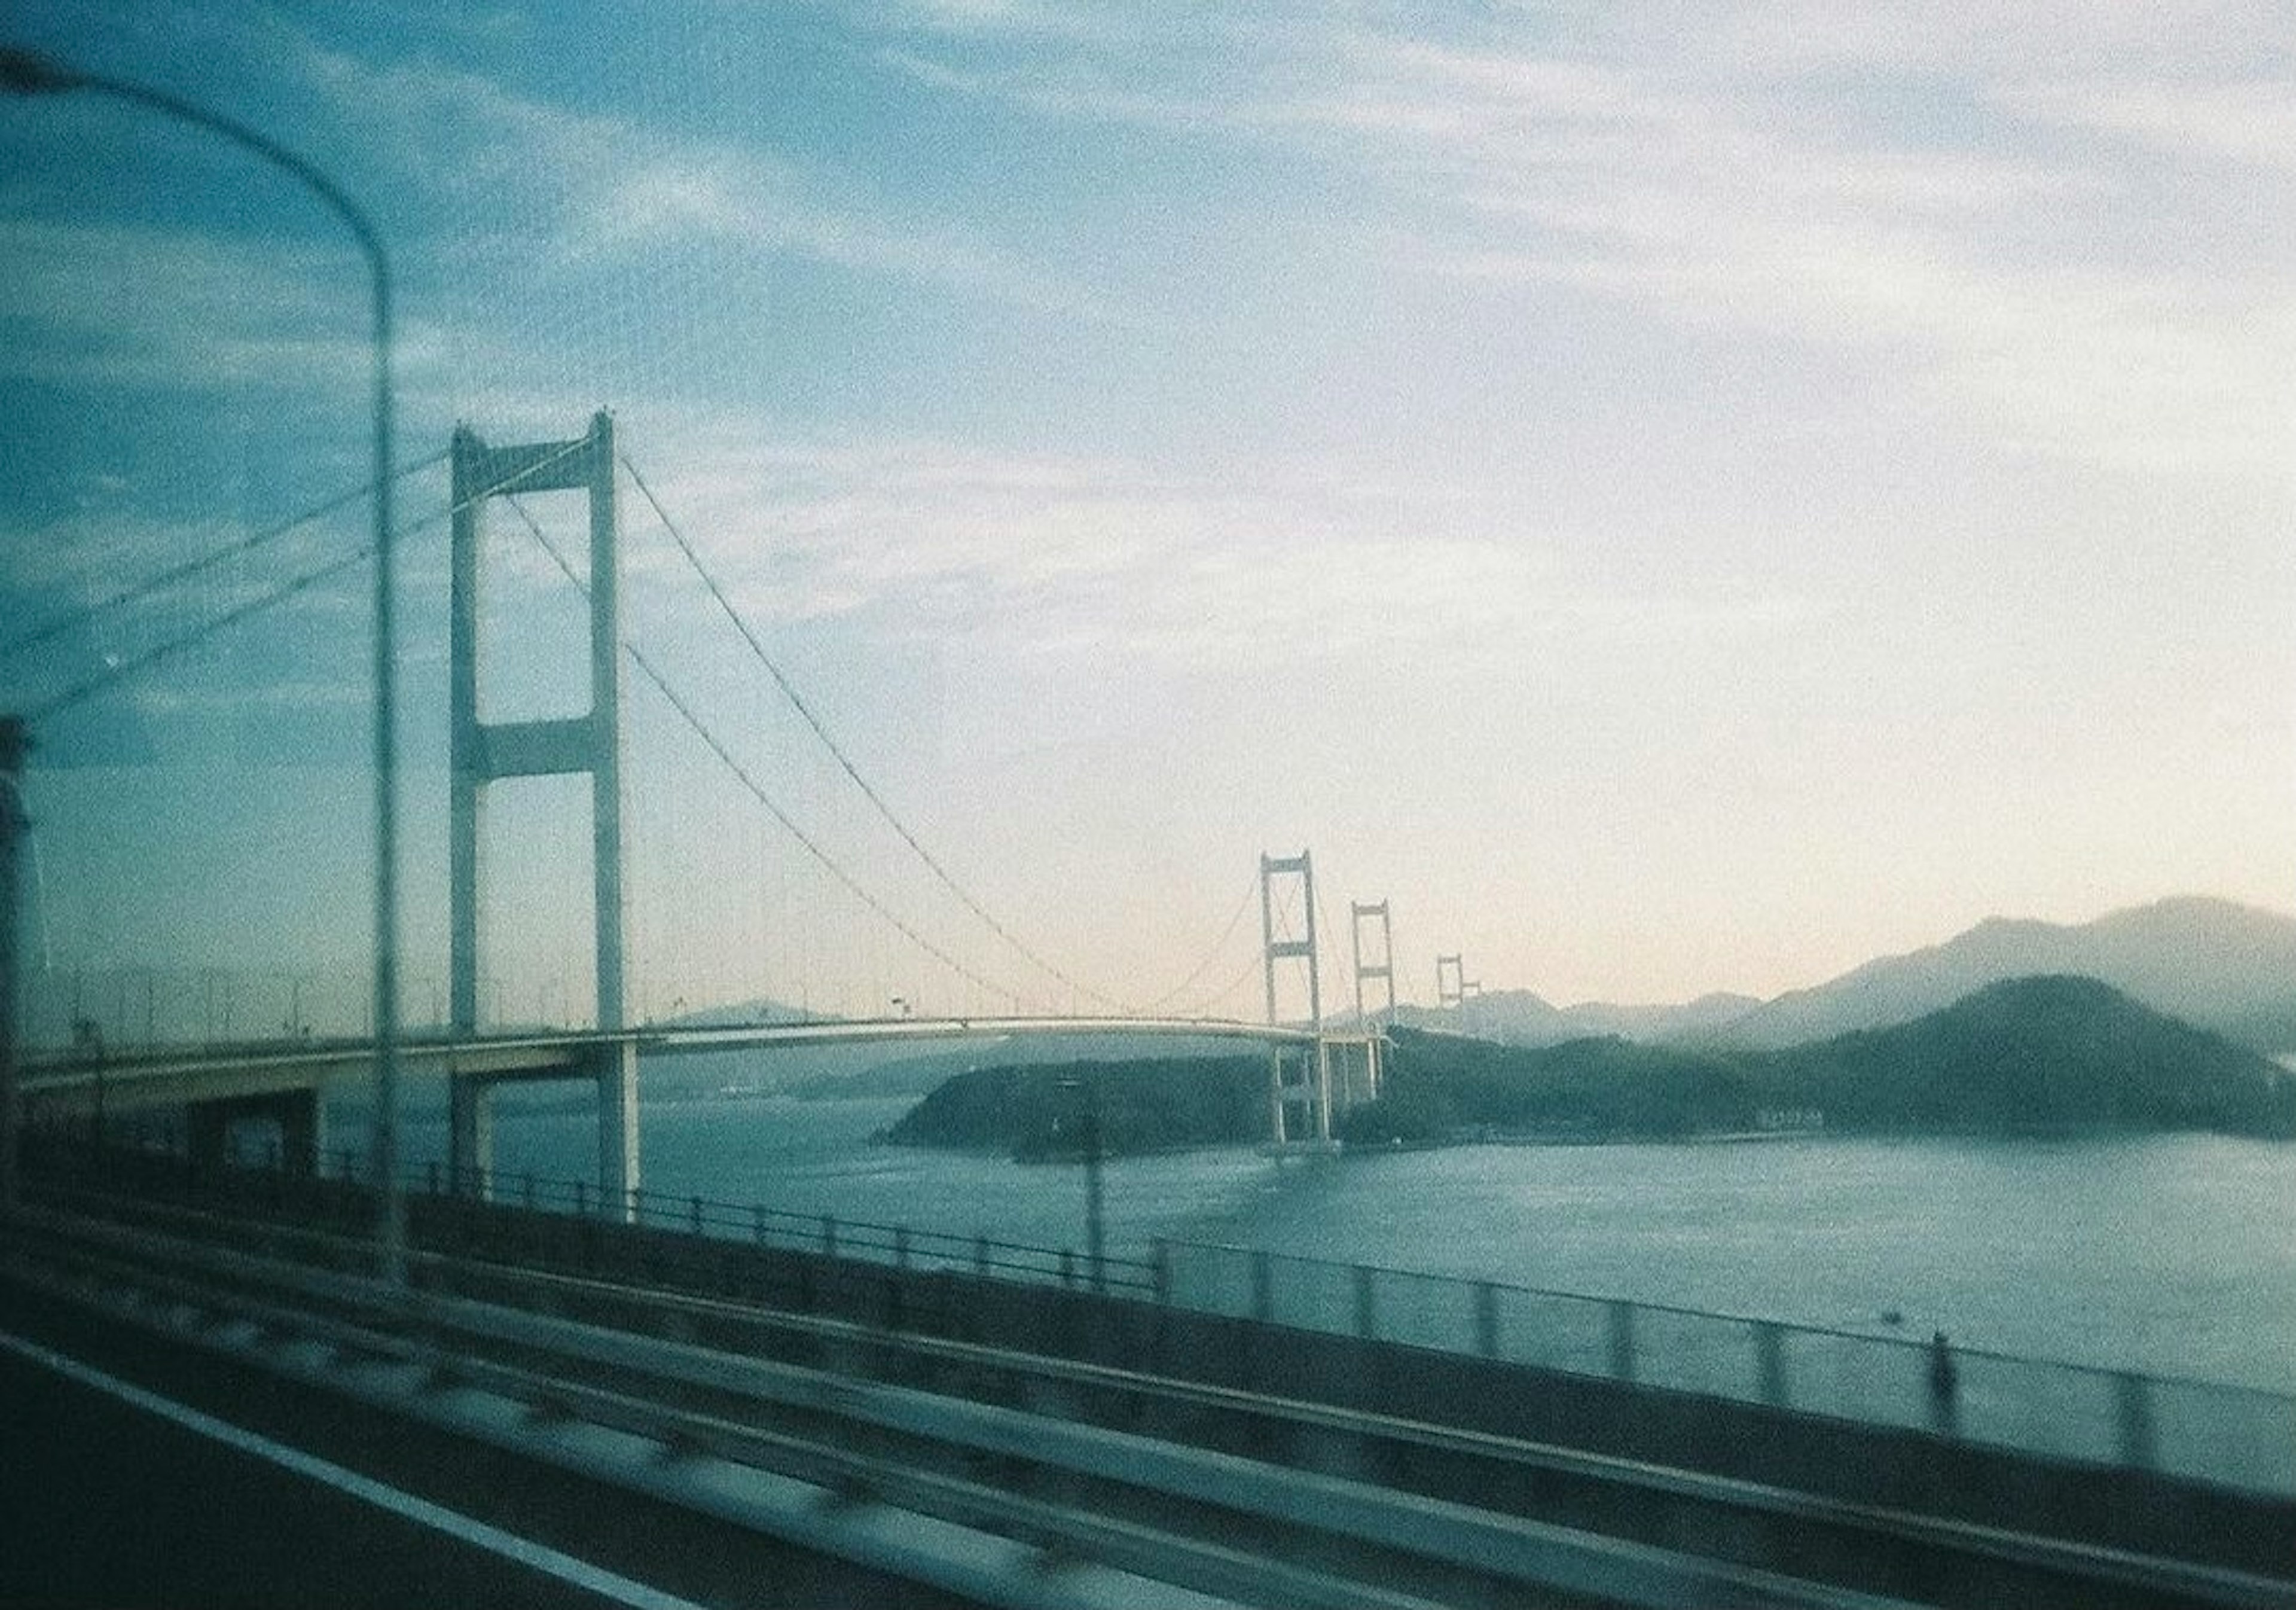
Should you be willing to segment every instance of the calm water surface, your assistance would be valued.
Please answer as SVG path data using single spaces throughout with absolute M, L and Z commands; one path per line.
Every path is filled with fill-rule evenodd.
M 2013 1353 L 2296 1391 L 2296 1147 L 2205 1135 L 2055 1141 L 1801 1139 L 1685 1145 L 1497 1146 L 1277 1161 L 1244 1147 L 1110 1162 L 1105 1172 L 1111 1252 L 1128 1252 L 1160 1236 L 1890 1335 L 1947 1330 L 1957 1343 Z M 647 1103 L 643 1113 L 643 1169 L 649 1189 L 1048 1246 L 1082 1245 L 1084 1186 L 1081 1169 L 873 1145 L 869 1138 L 906 1110 L 906 1099 L 813 1103 L 760 1097 Z M 496 1127 L 497 1167 L 549 1176 L 594 1175 L 594 1121 L 586 1114 L 503 1113 Z M 418 1122 L 406 1138 L 415 1158 L 443 1151 L 443 1124 Z

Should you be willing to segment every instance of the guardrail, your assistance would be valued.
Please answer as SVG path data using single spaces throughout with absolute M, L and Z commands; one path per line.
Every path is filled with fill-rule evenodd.
M 1225 1316 L 1748 1403 L 1838 1421 L 1907 1428 L 1939 1438 L 2109 1467 L 2132 1468 L 2278 1495 L 2296 1494 L 2296 1394 L 2009 1356 L 1932 1341 L 1881 1337 L 1772 1320 L 1182 1241 L 1157 1241 L 1146 1258 L 1079 1256 L 1076 1252 L 636 1188 L 619 1203 L 590 1183 L 526 1173 L 457 1171 L 436 1162 L 408 1169 L 402 1182 L 412 1198 L 477 1202 L 918 1271 L 939 1271 L 1078 1289 Z M 372 1184 L 362 1154 L 337 1150 L 321 1157 L 316 1179 L 362 1191 Z M 274 1151 L 262 1163 L 225 1171 L 257 1190 L 293 1179 Z M 185 1170 L 196 1166 L 177 1148 L 146 1144 L 122 1149 Z
M 1745 1401 L 1828 1418 L 1901 1426 L 1946 1438 L 2087 1463 L 2136 1468 L 2274 1493 L 2296 1493 L 2296 1396 L 2247 1388 L 2019 1358 L 1931 1342 L 1879 1337 L 1770 1320 L 1297 1257 L 1233 1246 L 1174 1242 L 1163 1246 L 1172 1302 L 1201 1311 L 1480 1357 L 1582 1376 Z
M 591 1182 L 524 1172 L 459 1170 L 434 1160 L 401 1170 L 401 1187 L 411 1199 L 481 1201 L 532 1211 L 878 1264 L 904 1270 L 951 1272 L 1085 1290 L 1117 1296 L 1160 1302 L 1167 1287 L 1158 1257 L 1092 1256 L 1064 1249 L 783 1210 L 633 1187 L 619 1201 Z M 111 1156 L 162 1162 L 183 1172 L 198 1171 L 179 1134 L 148 1138 L 104 1136 L 93 1122 L 40 1125 L 27 1132 L 28 1162 L 61 1143 L 83 1162 Z M 362 1189 L 372 1188 L 373 1172 L 365 1153 L 332 1148 L 318 1154 L 316 1170 L 304 1178 Z M 275 1140 L 254 1156 L 224 1163 L 219 1173 L 260 1188 L 263 1180 L 297 1179 Z
M 482 1199 L 529 1210 L 614 1220 L 640 1227 L 873 1262 L 905 1269 L 939 1270 L 1094 1290 L 1111 1294 L 1158 1299 L 1163 1290 L 1160 1269 L 1155 1260 L 1087 1254 L 995 1239 L 737 1203 L 696 1195 L 632 1187 L 619 1204 L 593 1185 L 521 1173 L 454 1169 L 434 1161 L 407 1174 L 407 1188 L 423 1195 Z M 336 1178 L 360 1179 L 356 1155 L 337 1152 L 328 1160 Z

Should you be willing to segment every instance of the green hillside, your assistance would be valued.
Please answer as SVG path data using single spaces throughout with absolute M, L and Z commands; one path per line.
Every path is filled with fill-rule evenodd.
M 1857 1129 L 2021 1132 L 2077 1129 L 2204 1129 L 2283 1137 L 2296 1134 L 2296 1077 L 2228 1039 L 2151 1010 L 2093 978 L 2057 975 L 2013 980 L 1984 989 L 1940 1011 L 1890 1029 L 1855 1033 L 1764 1056 L 1761 1082 L 1775 1100 L 1823 1106 L 1830 1127 Z
M 2193 1129 L 2296 1138 L 2296 1076 L 2226 1039 L 2157 1013 L 2093 979 L 2048 975 L 1995 984 L 1908 1023 L 1773 1052 L 1696 1053 L 1603 1036 L 1533 1049 L 1403 1028 L 1393 1031 L 1382 1098 L 1344 1116 L 1339 1133 L 1353 1145 L 1438 1141 L 1486 1136 L 1655 1140 L 1753 1129 L 1788 1113 L 1837 1132 L 1997 1134 Z M 1083 1144 L 1085 1117 L 1096 1089 L 1103 1147 L 1111 1153 L 1258 1140 L 1266 1137 L 1266 1060 L 1246 1056 L 988 1068 L 951 1078 L 907 1114 L 888 1137 L 899 1143 L 998 1149 L 1021 1155 L 1074 1154 Z
M 1398 1029 L 1391 1039 L 1382 1099 L 1345 1116 L 1341 1137 L 1357 1144 L 1431 1140 L 1472 1133 L 1665 1138 L 1751 1127 L 1758 1103 L 1742 1069 L 1730 1061 L 1603 1036 L 1538 1048 L 1513 1047 L 1459 1037 Z
M 1103 1151 L 1113 1154 L 1247 1141 L 1266 1134 L 1267 1063 L 1263 1056 L 1245 1055 L 1230 1057 L 1095 1061 L 980 1069 L 949 1079 L 907 1113 L 886 1135 L 895 1144 L 1006 1151 L 1021 1157 L 1078 1154 L 1084 1147 L 1086 1119 L 1096 1112 Z

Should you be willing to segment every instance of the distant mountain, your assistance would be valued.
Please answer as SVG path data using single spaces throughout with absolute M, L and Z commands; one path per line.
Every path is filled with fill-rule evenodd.
M 2169 1017 L 2093 979 L 2046 975 L 1997 982 L 1908 1023 L 1779 1051 L 1703 1052 L 1606 1036 L 1529 1047 L 1398 1026 L 1393 1032 L 1382 1098 L 1345 1116 L 1341 1133 L 1352 1145 L 1513 1134 L 1582 1139 L 1677 1138 L 1815 1122 L 1833 1132 L 1999 1134 L 2198 1129 L 2296 1138 L 2296 1076 L 2224 1038 Z M 1088 1089 L 1099 1089 L 1108 1151 L 1256 1140 L 1265 1136 L 1267 1063 L 1251 1056 L 982 1068 L 949 1080 L 898 1123 L 890 1138 L 916 1145 L 991 1147 L 1034 1156 L 1071 1151 Z
M 801 1023 L 814 1021 L 814 1014 L 806 1010 L 766 998 L 756 998 L 748 1001 L 701 1008 L 647 1020 L 653 1026 L 675 1028 L 717 1029 Z
M 2202 1130 L 2296 1138 L 2296 1078 L 2251 1050 L 2159 1013 L 2095 978 L 2054 975 L 2002 981 L 1911 1022 L 1747 1058 L 1751 1079 L 1767 1104 L 1823 1111 L 1828 1129 L 2016 1132 L 2095 1129 Z
M 2105 982 L 2149 1006 L 2267 1052 L 2296 1050 L 2296 919 L 2216 899 L 2184 897 L 2113 913 L 2082 925 L 1992 918 L 1940 945 L 1870 962 L 1822 985 L 1787 994 L 1726 1023 L 1676 1037 L 1714 1047 L 1777 1048 L 1911 1020 L 2005 979 L 2041 974 L 2079 974 Z
M 1641 1041 L 1693 1039 L 1718 1032 L 1764 1004 L 1756 998 L 1717 991 L 1679 1005 L 1625 1005 L 1593 1002 L 1558 1008 L 1529 990 L 1508 990 L 1472 996 L 1455 1009 L 1398 1006 L 1392 1021 L 1405 1027 L 1465 1035 L 1504 1044 L 1534 1047 L 1562 1044 L 1575 1039 L 1610 1036 Z

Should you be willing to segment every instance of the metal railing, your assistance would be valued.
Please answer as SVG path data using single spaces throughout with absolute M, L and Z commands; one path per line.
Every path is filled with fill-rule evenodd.
M 631 1187 L 619 1202 L 586 1181 L 556 1179 L 523 1172 L 456 1170 L 434 1161 L 407 1173 L 406 1187 L 421 1195 L 481 1200 L 537 1212 L 557 1212 L 774 1248 L 872 1262 L 907 1270 L 947 1271 L 1157 1300 L 1163 1289 L 1160 1267 L 1153 1259 L 1100 1256 L 996 1239 L 738 1203 L 697 1195 Z M 333 1153 L 329 1156 L 329 1171 L 338 1178 L 358 1181 L 360 1159 L 351 1153 Z
M 1091 1256 L 1066 1249 L 784 1210 L 638 1187 L 616 1195 L 591 1182 L 519 1171 L 459 1170 L 434 1159 L 400 1169 L 400 1182 L 410 1201 L 478 1203 L 857 1261 L 921 1272 L 947 1271 L 1158 1302 L 1168 1288 L 1156 1257 Z M 148 1137 L 105 1133 L 93 1121 L 45 1125 L 33 1136 L 32 1158 L 62 1142 L 84 1162 L 139 1159 L 185 1174 L 204 1171 L 261 1195 L 298 1179 L 363 1190 L 373 1185 L 370 1158 L 362 1150 L 330 1149 L 320 1154 L 310 1171 L 291 1167 L 276 1139 L 203 1170 L 193 1161 L 180 1132 Z
M 1451 1352 L 1864 1424 L 1900 1426 L 1939 1437 L 2110 1466 L 2133 1467 L 2274 1493 L 2296 1493 L 2296 1394 L 2013 1357 L 1932 1342 L 1866 1335 L 1784 1322 L 1283 1255 L 1233 1246 L 1171 1242 L 1161 1248 L 1173 1303 L 1197 1310 Z
M 591 1183 L 521 1172 L 456 1171 L 433 1161 L 404 1171 L 410 1200 L 479 1203 L 889 1267 L 1084 1289 L 1203 1312 L 1700 1395 L 2110 1467 L 2134 1468 L 2276 1494 L 2296 1494 L 2296 1394 L 2015 1357 L 1978 1350 L 1674 1307 L 1181 1241 L 1156 1241 L 1146 1258 L 1080 1256 L 1077 1252 L 634 1187 L 619 1202 Z M 273 1148 L 224 1168 L 219 1182 L 275 1195 L 297 1179 L 357 1191 L 372 1186 L 364 1154 L 331 1150 L 300 1176 Z M 178 1138 L 104 1145 L 86 1126 L 74 1125 L 86 1162 L 135 1157 L 198 1173 Z

